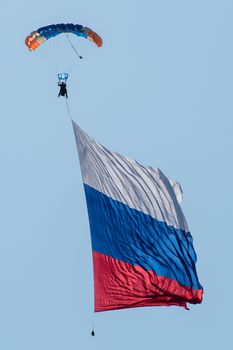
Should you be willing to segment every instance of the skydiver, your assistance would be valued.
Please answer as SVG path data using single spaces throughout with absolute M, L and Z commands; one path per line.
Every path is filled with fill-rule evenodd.
M 58 97 L 63 96 L 67 98 L 68 98 L 67 90 L 66 85 L 66 83 L 64 82 L 58 82 L 58 86 L 60 86 L 60 90 L 58 96 Z

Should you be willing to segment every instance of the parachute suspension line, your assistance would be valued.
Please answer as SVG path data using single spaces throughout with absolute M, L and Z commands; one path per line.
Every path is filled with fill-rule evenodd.
M 51 41 L 51 44 L 47 46 L 46 44 L 47 49 L 50 53 L 50 56 L 52 60 L 55 67 L 56 73 L 58 70 L 58 64 L 57 60 L 55 46 L 56 48 L 54 41 Z
M 73 44 L 72 43 L 67 33 L 66 35 L 67 39 L 70 45 L 76 54 L 79 58 L 79 59 L 83 59 L 84 58 L 80 55 L 79 54 L 77 51 L 77 50 Z

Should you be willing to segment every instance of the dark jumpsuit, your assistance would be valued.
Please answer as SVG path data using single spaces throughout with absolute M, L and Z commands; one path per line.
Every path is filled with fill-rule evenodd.
M 66 96 L 64 97 L 68 98 L 67 92 L 66 83 L 62 82 L 60 82 L 59 81 L 58 86 L 60 86 L 60 90 L 58 96 L 58 97 L 61 96 Z

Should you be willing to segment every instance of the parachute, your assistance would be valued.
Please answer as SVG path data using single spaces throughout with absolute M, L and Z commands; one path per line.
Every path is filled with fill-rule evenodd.
M 91 41 L 99 47 L 101 47 L 103 42 L 102 38 L 95 32 L 91 29 L 78 24 L 69 23 L 65 24 L 61 23 L 59 24 L 53 24 L 41 27 L 36 30 L 32 32 L 26 37 L 25 42 L 26 45 L 30 51 L 35 51 L 43 43 L 49 39 L 56 36 L 60 34 L 66 34 L 67 40 L 77 56 L 81 59 L 83 58 L 78 52 L 76 48 L 71 41 L 68 34 L 70 33 L 87 39 Z M 58 96 L 66 96 L 68 99 L 66 87 L 66 82 L 68 77 L 68 73 L 58 73 L 58 86 L 60 86 L 60 91 Z M 66 100 L 68 114 L 69 114 L 68 109 L 68 104 Z
M 76 35 L 80 37 L 83 37 L 93 42 L 99 47 L 101 47 L 103 42 L 101 37 L 97 33 L 93 31 L 89 28 L 78 24 L 68 23 L 66 24 L 63 23 L 59 24 L 54 24 L 38 28 L 37 30 L 33 31 L 30 35 L 26 37 L 25 42 L 26 46 L 28 47 L 30 51 L 34 51 L 44 42 L 53 37 L 63 33 L 71 33 Z

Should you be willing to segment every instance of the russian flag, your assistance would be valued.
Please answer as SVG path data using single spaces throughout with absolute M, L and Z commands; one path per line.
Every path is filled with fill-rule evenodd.
M 191 235 L 179 203 L 182 198 L 182 192 L 179 184 L 165 176 L 160 169 L 144 166 L 135 161 L 108 150 L 96 142 L 85 133 L 73 122 L 85 192 L 89 218 L 93 253 L 95 308 L 96 312 L 116 309 L 146 306 L 176 305 L 187 308 L 187 303 L 197 304 L 202 302 L 203 289 L 199 282 L 195 266 L 196 256 Z

